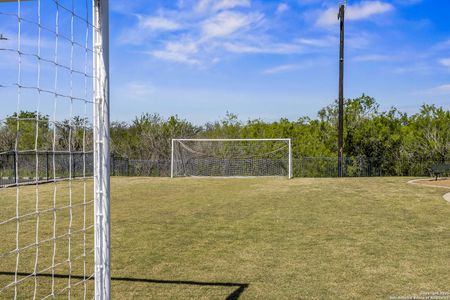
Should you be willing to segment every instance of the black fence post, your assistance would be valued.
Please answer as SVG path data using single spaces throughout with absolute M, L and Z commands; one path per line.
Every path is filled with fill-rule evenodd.
M 301 160 L 301 176 L 304 177 L 305 177 L 304 168 L 304 158 L 302 155 Z
M 46 151 L 46 172 L 47 182 L 49 179 L 49 153 L 50 152 Z
M 72 157 L 72 177 L 75 178 L 76 176 L 76 163 L 75 158 L 76 160 L 75 153 L 71 153 Z
M 14 151 L 13 154 L 14 154 L 13 157 L 13 163 L 14 179 L 14 183 L 16 184 L 18 183 L 17 168 L 16 164 L 17 160 L 17 151 Z
M 115 155 L 113 154 L 111 154 L 111 167 L 112 171 L 111 169 L 112 173 L 111 171 L 112 174 L 110 175 L 114 176 L 116 175 L 115 172 Z

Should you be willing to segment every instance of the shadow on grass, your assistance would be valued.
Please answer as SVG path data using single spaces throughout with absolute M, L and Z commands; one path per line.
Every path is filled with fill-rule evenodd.
M 188 285 L 203 286 L 226 287 L 236 287 L 236 289 L 224 299 L 229 300 L 237 300 L 248 287 L 250 285 L 246 283 L 220 282 L 205 282 L 199 281 L 177 280 L 166 280 L 154 279 L 140 278 L 118 277 L 112 277 L 111 279 L 112 281 L 135 282 L 148 283 L 165 284 Z M 64 274 L 54 274 L 53 277 L 56 278 L 69 278 L 69 276 Z M 15 276 L 15 272 L 0 272 L 0 275 Z M 71 275 L 71 279 L 78 279 L 82 280 L 85 278 L 83 276 Z M 52 277 L 52 274 L 38 274 L 37 277 Z M 33 274 L 28 273 L 24 273 L 18 272 L 17 275 L 20 276 L 29 276 Z M 93 276 L 90 280 L 94 280 Z

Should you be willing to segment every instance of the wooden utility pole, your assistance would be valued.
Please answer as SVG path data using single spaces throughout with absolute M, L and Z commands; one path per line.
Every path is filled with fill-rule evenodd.
M 341 4 L 339 9 L 339 13 L 338 18 L 340 21 L 340 47 L 339 70 L 339 96 L 338 119 L 338 177 L 343 177 L 343 149 L 344 139 L 343 135 L 344 123 L 344 70 L 344 31 L 345 9 L 345 4 Z

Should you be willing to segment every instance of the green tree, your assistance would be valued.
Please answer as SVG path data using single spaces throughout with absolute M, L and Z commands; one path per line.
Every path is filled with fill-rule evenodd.
M 15 144 L 17 138 L 17 149 L 21 151 L 38 149 L 41 150 L 46 150 L 50 148 L 51 144 L 49 137 L 50 133 L 49 122 L 49 117 L 36 112 L 22 111 L 19 114 L 15 113 L 7 117 L 5 122 L 6 128 L 6 136 L 14 136 L 14 146 L 10 144 L 6 146 L 13 147 L 8 150 L 14 150 L 16 145 Z
M 443 162 L 450 159 L 450 111 L 445 110 L 441 107 L 437 107 L 434 105 L 423 105 L 419 113 L 413 115 L 409 120 L 405 134 L 406 140 L 403 146 L 403 152 L 412 158 L 418 160 L 431 160 Z

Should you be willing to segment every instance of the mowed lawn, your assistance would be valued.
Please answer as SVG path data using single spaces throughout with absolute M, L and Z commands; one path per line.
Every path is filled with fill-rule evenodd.
M 391 296 L 412 296 L 427 292 L 450 292 L 450 246 L 450 204 L 443 200 L 444 189 L 407 184 L 408 178 L 295 179 L 269 178 L 234 179 L 151 178 L 112 178 L 112 291 L 114 299 L 375 299 L 387 299 Z M 15 189 L 0 190 L 0 199 L 15 199 Z M 14 271 L 14 263 L 3 263 L 0 257 L 0 271 Z M 35 233 L 31 225 L 25 233 L 34 238 Z M 15 242 L 14 227 L 6 234 Z M 52 185 L 42 185 L 41 190 L 53 191 Z M 34 187 L 25 187 L 22 192 L 32 194 Z M 6 276 L 0 276 L 0 286 L 4 285 Z M 80 275 L 80 270 L 73 267 L 73 274 Z M 62 216 L 59 220 L 67 227 L 63 220 L 69 216 Z

